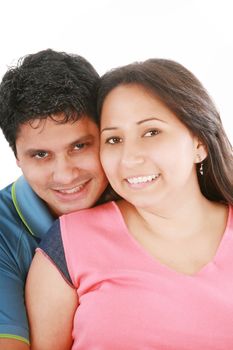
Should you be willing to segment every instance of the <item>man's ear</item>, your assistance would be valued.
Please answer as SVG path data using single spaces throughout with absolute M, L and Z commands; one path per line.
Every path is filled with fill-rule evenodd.
M 17 157 L 16 155 L 16 163 L 19 168 L 21 168 L 20 163 L 20 162 Z
M 200 163 L 204 161 L 208 155 L 207 148 L 206 146 L 200 138 L 196 138 L 195 147 L 196 159 L 196 163 Z

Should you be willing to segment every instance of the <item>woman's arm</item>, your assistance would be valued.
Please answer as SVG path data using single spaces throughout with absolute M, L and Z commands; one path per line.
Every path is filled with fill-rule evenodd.
M 29 320 L 30 329 L 31 345 L 31 350 L 67 350 L 71 348 L 73 342 L 72 338 L 73 320 L 74 314 L 78 306 L 78 298 L 76 290 L 71 287 L 64 279 L 57 269 L 53 264 L 42 252 L 38 251 L 33 260 L 29 272 L 26 285 L 26 303 Z

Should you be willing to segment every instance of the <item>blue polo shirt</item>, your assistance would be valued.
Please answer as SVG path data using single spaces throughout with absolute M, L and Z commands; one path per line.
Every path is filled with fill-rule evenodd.
M 0 338 L 11 338 L 21 340 L 29 344 L 29 330 L 25 306 L 24 292 L 26 277 L 35 249 L 52 224 L 54 220 L 46 205 L 33 191 L 22 175 L 15 183 L 8 186 L 0 191 Z

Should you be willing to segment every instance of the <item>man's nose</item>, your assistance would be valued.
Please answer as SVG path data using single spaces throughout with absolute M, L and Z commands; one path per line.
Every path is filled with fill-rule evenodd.
M 53 171 L 53 181 L 58 184 L 62 184 L 64 185 L 72 183 L 75 178 L 78 174 L 79 170 L 77 165 L 73 163 L 69 156 L 63 156 L 61 157 L 55 161 Z

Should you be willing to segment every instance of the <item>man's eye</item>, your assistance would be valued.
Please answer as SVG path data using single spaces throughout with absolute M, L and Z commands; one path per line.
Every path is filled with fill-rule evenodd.
M 111 138 L 107 138 L 105 142 L 107 144 L 115 144 L 123 142 L 122 141 L 122 139 L 118 137 L 109 137 Z
M 155 129 L 151 130 L 150 130 L 146 132 L 143 136 L 146 137 L 150 137 L 158 135 L 160 133 L 159 130 Z
M 83 149 L 86 145 L 86 143 L 79 143 L 75 145 L 74 148 L 74 149 L 79 150 Z
M 46 158 L 48 156 L 48 152 L 44 151 L 39 151 L 33 155 L 35 156 L 33 157 L 40 159 Z

